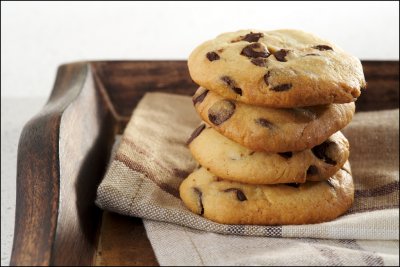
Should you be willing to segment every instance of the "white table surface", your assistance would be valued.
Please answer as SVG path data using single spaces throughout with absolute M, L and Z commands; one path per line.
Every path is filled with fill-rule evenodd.
M 1 266 L 9 265 L 13 240 L 15 213 L 16 187 L 16 173 L 17 151 L 19 137 L 23 127 L 27 121 L 37 113 L 48 99 L 41 97 L 39 98 L 1 98 Z

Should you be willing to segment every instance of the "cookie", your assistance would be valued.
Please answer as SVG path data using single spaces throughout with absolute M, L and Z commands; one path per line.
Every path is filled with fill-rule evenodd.
M 189 56 L 188 65 L 191 77 L 198 84 L 221 95 L 225 98 L 250 104 L 284 108 L 300 107 L 336 103 L 346 103 L 354 101 L 360 94 L 361 90 L 366 87 L 362 66 L 359 59 L 345 52 L 337 46 L 312 34 L 297 30 L 278 30 L 274 31 L 243 30 L 239 31 L 221 34 L 214 39 L 206 42 L 197 47 Z
M 331 136 L 321 144 L 311 149 L 304 150 L 299 152 L 274 153 L 262 152 L 255 152 L 225 137 L 210 127 L 207 127 L 203 124 L 194 131 L 189 141 L 189 148 L 193 156 L 199 163 L 204 168 L 221 178 L 233 181 L 252 184 L 302 183 L 307 180 L 316 181 L 327 179 L 336 173 L 345 163 L 349 156 L 349 144 L 347 140 L 341 132 L 337 132 Z
M 184 180 L 180 186 L 180 196 L 184 203 L 191 211 L 215 222 L 226 224 L 242 224 L 277 225 L 319 223 L 335 219 L 349 209 L 354 199 L 354 188 L 349 166 L 347 162 L 344 168 L 340 169 L 337 173 L 327 180 L 318 182 L 309 181 L 303 184 L 256 185 L 252 185 L 224 180 L 210 173 L 204 168 L 197 169 Z
M 355 107 L 354 102 L 343 104 L 333 104 L 300 108 L 282 109 L 270 108 L 250 105 L 232 100 L 227 100 L 215 93 L 200 87 L 193 97 L 193 102 L 196 110 L 202 119 L 223 135 L 240 144 L 254 151 L 281 152 L 290 152 L 299 151 L 311 148 L 322 143 L 334 133 L 338 131 L 348 124 L 351 120 L 355 111 Z

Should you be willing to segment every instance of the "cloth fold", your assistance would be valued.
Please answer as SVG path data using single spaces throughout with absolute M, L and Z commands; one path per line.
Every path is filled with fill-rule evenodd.
M 155 232 L 155 225 L 159 225 L 161 230 L 170 227 L 177 229 L 193 228 L 185 231 L 202 231 L 225 234 L 249 236 L 306 238 L 360 240 L 398 240 L 399 234 L 399 113 L 398 109 L 374 112 L 361 112 L 356 114 L 352 122 L 342 131 L 349 140 L 351 148 L 350 158 L 355 186 L 355 201 L 352 207 L 347 213 L 333 221 L 319 224 L 307 225 L 272 226 L 229 225 L 219 224 L 192 213 L 185 207 L 179 197 L 179 185 L 197 165 L 185 144 L 191 133 L 200 122 L 189 97 L 159 93 L 148 93 L 143 98 L 133 113 L 132 117 L 125 130 L 103 180 L 98 188 L 96 203 L 100 208 L 126 215 L 144 218 L 147 229 Z M 172 223 L 177 225 L 167 227 L 163 222 Z M 152 234 L 148 232 L 150 239 Z M 228 238 L 218 234 L 222 238 Z

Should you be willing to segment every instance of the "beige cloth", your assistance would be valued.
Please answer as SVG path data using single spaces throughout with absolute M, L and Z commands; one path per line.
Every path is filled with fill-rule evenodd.
M 154 221 L 145 220 L 145 225 L 159 261 L 164 265 L 185 263 L 173 261 L 179 257 L 170 256 L 171 264 L 162 251 L 168 236 L 172 238 L 168 248 L 163 250 L 173 250 L 174 245 L 182 249 L 181 243 L 176 241 L 187 238 L 189 232 L 204 239 L 199 244 L 207 244 L 213 246 L 206 237 L 217 240 L 219 251 L 223 251 L 235 245 L 228 240 L 240 240 L 236 244 L 249 244 L 248 248 L 258 248 L 252 245 L 253 240 L 264 244 L 262 251 L 268 249 L 271 253 L 267 255 L 254 254 L 253 264 L 285 264 L 285 261 L 276 261 L 280 248 L 282 253 L 290 246 L 294 250 L 299 248 L 304 255 L 303 260 L 293 260 L 295 264 L 320 263 L 316 256 L 309 257 L 318 251 L 318 257 L 325 259 L 327 264 L 338 255 L 343 256 L 343 265 L 357 258 L 364 259 L 356 262 L 362 265 L 369 264 L 385 264 L 390 262 L 381 255 L 368 251 L 381 241 L 359 241 L 363 240 L 395 240 L 385 242 L 385 248 L 391 251 L 393 245 L 398 247 L 399 227 L 399 154 L 398 149 L 399 127 L 399 110 L 357 113 L 350 125 L 343 130 L 351 145 L 350 159 L 355 183 L 355 203 L 346 214 L 331 222 L 311 225 L 277 226 L 222 225 L 208 220 L 187 210 L 179 198 L 179 183 L 195 168 L 196 164 L 185 145 L 185 141 L 200 122 L 189 97 L 158 93 L 148 93 L 139 103 L 125 131 L 104 179 L 98 189 L 96 202 L 99 207 L 122 214 L 149 219 Z M 207 257 L 208 250 L 193 249 L 200 258 L 197 265 L 219 263 Z M 230 264 L 244 264 L 242 256 L 251 255 L 238 246 L 236 250 L 237 260 Z M 289 239 L 250 237 L 240 237 L 238 235 L 272 237 L 291 237 L 297 239 Z M 330 239 L 345 239 L 348 241 L 318 240 L 309 238 Z M 196 247 L 191 238 L 185 246 L 189 249 L 189 243 Z M 358 258 L 343 251 L 350 251 L 358 254 Z M 378 257 L 380 260 L 365 260 L 369 257 Z M 214 233 L 234 234 L 234 236 L 217 235 Z M 185 254 L 181 256 L 190 259 L 193 255 Z M 219 261 L 225 265 L 231 261 Z M 291 262 L 286 255 L 286 263 Z M 379 242 L 372 245 L 367 242 Z M 260 263 L 256 260 L 259 255 Z M 198 231 L 186 227 L 202 230 Z
M 174 224 L 150 220 L 144 220 L 146 231 L 160 266 L 282 266 L 291 266 L 295 265 L 306 266 L 312 265 L 321 266 L 399 266 L 399 241 L 389 240 L 322 239 L 300 238 L 281 238 L 229 235 L 219 234 L 192 229 Z

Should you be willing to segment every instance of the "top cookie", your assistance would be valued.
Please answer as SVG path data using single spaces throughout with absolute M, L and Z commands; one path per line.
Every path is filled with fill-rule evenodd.
M 227 98 L 250 104 L 284 108 L 308 106 L 336 103 L 347 103 L 355 100 L 366 85 L 361 63 L 357 58 L 346 53 L 340 48 L 333 44 L 314 35 L 298 30 L 279 30 L 273 31 L 244 30 L 235 32 L 221 34 L 216 38 L 206 42 L 196 48 L 189 57 L 188 64 L 191 77 L 198 84 Z

